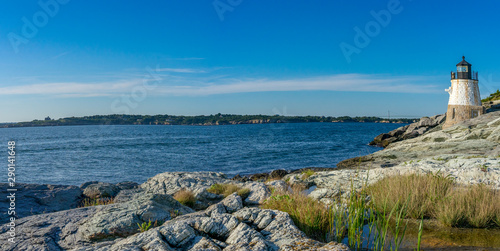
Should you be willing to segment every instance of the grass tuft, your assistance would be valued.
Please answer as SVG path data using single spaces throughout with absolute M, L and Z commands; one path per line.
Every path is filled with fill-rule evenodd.
M 241 189 L 240 188 L 237 192 L 238 195 L 244 200 L 248 197 L 251 191 L 249 190 L 251 189 L 245 188 Z
M 401 201 L 408 200 L 407 209 L 408 218 L 418 219 L 422 217 L 427 218 L 435 218 L 445 225 L 453 227 L 472 227 L 477 228 L 496 227 L 500 227 L 499 221 L 500 215 L 500 192 L 483 185 L 475 185 L 464 187 L 460 187 L 450 178 L 438 172 L 435 174 L 430 173 L 425 175 L 417 174 L 392 176 L 384 178 L 373 184 L 367 188 L 367 192 L 372 196 L 373 200 L 374 208 L 379 211 L 383 209 L 386 203 L 389 208 L 394 206 L 401 207 Z
M 390 208 L 396 207 L 398 210 L 407 200 L 407 215 L 409 218 L 418 219 L 424 216 L 424 218 L 431 218 L 435 216 L 435 210 L 438 202 L 446 196 L 452 188 L 454 183 L 452 179 L 440 173 L 430 174 L 423 174 L 399 175 L 386 177 L 367 187 L 367 192 L 373 199 L 375 211 L 383 211 L 385 207 Z
M 173 198 L 179 202 L 183 205 L 190 207 L 192 207 L 194 206 L 196 202 L 196 198 L 193 192 L 189 190 L 183 189 L 174 194 Z
M 329 225 L 330 221 L 329 217 L 328 210 L 323 204 L 313 199 L 308 197 L 304 193 L 296 191 L 291 192 L 275 191 L 264 203 L 262 207 L 266 209 L 270 209 L 282 211 L 288 213 L 296 225 L 300 229 L 308 236 L 317 240 L 326 241 L 326 233 L 330 230 Z
M 480 184 L 465 188 L 457 187 L 445 197 L 436 209 L 436 218 L 446 225 L 453 227 L 476 227 L 474 228 L 500 227 L 498 220 L 500 216 L 500 194 L 498 190 L 493 190 L 484 185 Z
M 226 197 L 236 192 L 242 199 L 246 199 L 250 193 L 250 190 L 246 188 L 242 188 L 236 185 L 232 184 L 222 184 L 216 183 L 211 186 L 207 191 L 211 193 L 222 195 Z

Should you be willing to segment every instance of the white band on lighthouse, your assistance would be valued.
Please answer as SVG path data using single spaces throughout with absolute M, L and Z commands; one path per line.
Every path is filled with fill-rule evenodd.
M 451 82 L 451 87 L 445 90 L 450 93 L 449 101 L 448 105 L 462 105 L 481 106 L 481 102 L 480 100 L 478 87 L 474 80 L 468 79 L 452 79 Z

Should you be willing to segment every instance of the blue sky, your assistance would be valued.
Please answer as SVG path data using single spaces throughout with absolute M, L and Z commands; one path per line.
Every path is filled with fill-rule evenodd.
M 383 1 L 259 1 L 240 0 L 180 1 L 96 1 L 43 0 L 39 1 L 7 1 L 0 11 L 0 106 L 0 122 L 27 121 L 36 119 L 116 113 L 193 115 L 214 113 L 349 116 L 387 116 L 388 111 L 394 116 L 413 117 L 428 116 L 445 112 L 449 95 L 443 90 L 449 87 L 450 72 L 464 55 L 480 76 L 480 90 L 483 98 L 500 87 L 499 42 L 500 2 L 397 0 Z

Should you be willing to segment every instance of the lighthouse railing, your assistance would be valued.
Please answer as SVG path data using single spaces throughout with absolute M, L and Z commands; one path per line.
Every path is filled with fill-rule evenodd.
M 472 71 L 470 77 L 470 79 L 474 80 L 478 80 L 478 72 L 476 71 Z M 452 71 L 451 72 L 451 77 L 452 81 L 454 79 L 458 79 L 458 72 Z

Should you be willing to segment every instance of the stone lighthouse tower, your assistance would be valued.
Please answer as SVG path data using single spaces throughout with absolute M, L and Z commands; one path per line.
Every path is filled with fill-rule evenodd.
M 484 113 L 484 109 L 481 103 L 478 82 L 478 73 L 472 71 L 471 66 L 465 59 L 465 57 L 462 57 L 463 60 L 457 64 L 457 72 L 451 72 L 451 87 L 445 90 L 450 94 L 446 117 L 446 121 L 442 128 L 445 129 L 458 123 L 478 116 Z

